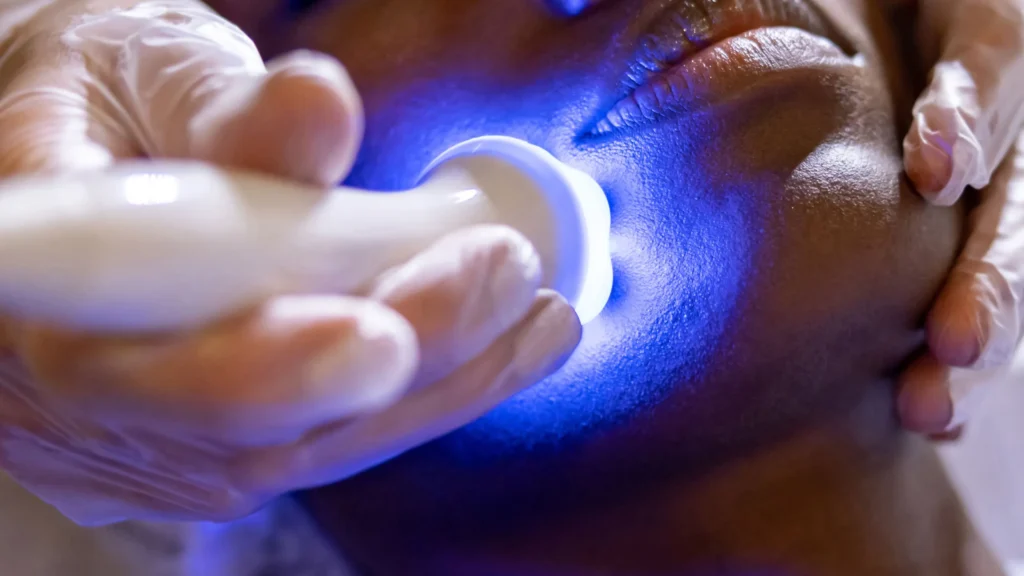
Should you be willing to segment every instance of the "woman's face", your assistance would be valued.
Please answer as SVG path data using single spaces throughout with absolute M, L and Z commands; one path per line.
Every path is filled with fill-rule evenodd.
M 848 410 L 868 386 L 885 385 L 887 376 L 921 342 L 917 326 L 956 249 L 958 214 L 925 209 L 902 185 L 896 110 L 902 71 L 885 24 L 864 1 L 842 0 L 603 0 L 576 13 L 577 0 L 343 0 L 301 19 L 292 43 L 332 53 L 346 64 L 364 99 L 368 123 L 365 142 L 349 184 L 395 190 L 411 186 L 430 159 L 458 141 L 486 134 L 511 135 L 539 145 L 600 181 L 612 205 L 615 290 L 607 309 L 585 329 L 583 342 L 564 369 L 468 427 L 330 490 L 331 513 L 339 523 L 359 525 L 359 542 L 373 542 L 400 524 L 424 542 L 462 523 L 478 533 L 491 515 L 522 516 L 522 503 L 582 498 L 667 471 L 692 471 Z M 439 530 L 430 518 L 447 517 L 449 528 Z

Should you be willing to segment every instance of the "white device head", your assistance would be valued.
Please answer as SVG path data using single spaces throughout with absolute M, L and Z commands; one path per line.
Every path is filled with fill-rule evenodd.
M 469 173 L 477 188 L 494 204 L 499 220 L 524 234 L 539 252 L 544 270 L 544 285 L 562 294 L 573 306 L 584 324 L 596 317 L 606 305 L 612 289 L 613 275 L 610 253 L 610 211 L 608 201 L 601 187 L 588 175 L 561 162 L 544 149 L 514 138 L 499 136 L 484 136 L 457 144 L 437 157 L 425 171 L 424 180 L 463 179 Z

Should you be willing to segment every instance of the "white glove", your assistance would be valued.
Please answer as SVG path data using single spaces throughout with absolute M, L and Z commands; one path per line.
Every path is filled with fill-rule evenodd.
M 928 319 L 929 353 L 913 364 L 902 377 L 899 404 L 904 424 L 911 429 L 932 434 L 949 432 L 961 427 L 982 398 L 983 384 L 1008 370 L 1019 343 L 1024 322 L 1024 178 L 1024 139 L 1018 140 L 1024 126 L 1024 0 L 919 0 L 919 39 L 923 55 L 935 64 L 931 84 L 914 107 L 914 122 L 904 144 L 906 171 L 922 195 L 934 204 L 953 205 L 968 186 L 981 190 L 979 203 L 970 215 L 967 244 Z
M 317 295 L 283 297 L 194 333 L 137 338 L 89 335 L 8 317 L 0 325 L 0 444 L 0 468 L 78 523 L 95 525 L 124 520 L 226 520 L 245 515 L 280 493 L 335 481 L 459 427 L 557 369 L 579 341 L 580 325 L 572 309 L 560 297 L 540 289 L 539 258 L 525 239 L 508 228 L 484 227 L 456 232 L 406 264 L 386 273 L 363 296 Z M 187 157 L 259 170 L 324 185 L 340 180 L 352 162 L 362 130 L 361 104 L 341 65 L 327 57 L 305 53 L 289 55 L 265 68 L 254 45 L 236 28 L 195 1 L 96 0 L 89 2 L 39 2 L 0 9 L 0 24 L 16 22 L 0 72 L 0 172 L 103 168 L 119 158 L 141 155 Z

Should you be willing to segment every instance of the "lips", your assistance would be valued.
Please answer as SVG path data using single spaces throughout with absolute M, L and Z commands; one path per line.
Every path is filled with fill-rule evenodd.
M 709 104 L 735 89 L 749 88 L 760 79 L 797 69 L 849 64 L 852 51 L 846 42 L 808 0 L 673 0 L 662 4 L 646 17 L 650 24 L 637 43 L 637 49 L 627 68 L 622 97 L 590 130 L 590 136 L 600 136 L 654 122 L 679 112 Z

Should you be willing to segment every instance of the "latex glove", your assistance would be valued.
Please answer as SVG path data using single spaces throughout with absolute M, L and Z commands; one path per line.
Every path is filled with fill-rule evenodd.
M 7 346 L 0 362 L 0 468 L 78 523 L 95 525 L 124 520 L 226 520 L 245 515 L 280 493 L 336 481 L 471 421 L 510 396 L 556 370 L 579 341 L 580 325 L 572 309 L 558 296 L 540 289 L 539 259 L 524 237 L 506 228 L 488 227 L 459 231 L 378 280 L 363 296 L 317 295 L 283 297 L 194 333 L 132 338 L 89 335 L 9 317 L 0 323 L 0 345 Z M 361 106 L 345 72 L 335 61 L 315 54 L 293 54 L 264 67 L 253 44 L 237 29 L 199 4 L 191 1 L 97 1 L 24 4 L 0 13 L 0 22 L 21 22 L 8 39 L 0 68 L 0 161 L 4 173 L 102 167 L 127 155 L 182 156 L 257 169 L 312 182 L 333 183 L 349 169 L 361 132 Z
M 919 0 L 919 38 L 924 55 L 935 62 L 931 83 L 914 108 L 914 122 L 904 144 L 906 170 L 922 195 L 934 204 L 949 205 L 957 201 L 967 186 L 980 190 L 980 204 L 973 209 L 966 246 L 928 318 L 929 354 L 909 368 L 902 379 L 899 406 L 905 426 L 925 433 L 943 433 L 959 428 L 983 398 L 984 383 L 1005 373 L 1019 344 L 1024 318 L 1024 208 L 1024 141 L 1011 150 L 1024 126 L 1024 0 Z

